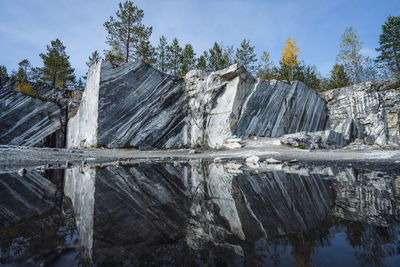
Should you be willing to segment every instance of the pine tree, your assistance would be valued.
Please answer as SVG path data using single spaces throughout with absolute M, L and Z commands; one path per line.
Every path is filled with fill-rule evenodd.
M 167 60 L 167 64 L 168 68 L 173 75 L 178 75 L 178 74 L 181 69 L 182 64 L 181 63 L 182 49 L 179 45 L 177 38 L 174 38 L 171 44 L 167 46 L 167 54 L 168 52 Z
M 255 71 L 255 66 L 254 64 L 257 60 L 256 55 L 254 51 L 255 46 L 250 46 L 249 40 L 244 39 L 240 45 L 240 48 L 237 48 L 236 51 L 235 58 L 235 62 L 243 66 L 249 71 L 252 73 L 256 72 Z
M 105 50 L 105 60 L 111 62 L 114 67 L 118 66 L 124 63 L 124 58 L 123 53 L 119 46 L 115 43 L 110 50 Z
M 207 51 L 204 51 L 202 55 L 198 58 L 197 64 L 197 68 L 202 70 L 206 70 L 207 68 L 207 61 L 208 55 Z
M 24 59 L 18 63 L 18 70 L 12 72 L 12 78 L 18 81 L 22 81 L 26 82 L 30 81 L 30 75 L 31 65 L 28 59 Z
M 227 53 L 224 53 L 223 48 L 221 45 L 216 42 L 215 42 L 213 46 L 208 52 L 208 56 L 207 61 L 208 61 L 207 68 L 214 71 L 223 69 L 229 66 L 230 62 L 229 61 L 229 57 Z
M 270 60 L 270 56 L 268 52 L 264 50 L 263 54 L 260 59 L 262 61 L 261 62 L 258 67 L 257 72 L 257 77 L 266 80 L 270 80 L 275 78 L 274 71 L 274 65 L 272 61 Z
M 293 80 L 293 70 L 299 63 L 298 58 L 299 54 L 298 53 L 299 49 L 296 45 L 297 42 L 294 38 L 293 40 L 289 37 L 286 42 L 286 44 L 282 53 L 282 57 L 281 62 L 287 67 L 288 73 L 287 78 L 290 84 Z
M 81 90 L 81 91 L 85 89 L 85 86 L 83 81 L 81 77 L 77 80 L 79 81 L 77 82 L 75 87 L 77 88 L 75 89 Z
M 337 63 L 343 65 L 346 72 L 349 77 L 350 81 L 352 84 L 361 82 L 363 80 L 361 78 L 363 69 L 362 68 L 363 58 L 360 52 L 362 43 L 359 37 L 352 27 L 347 27 L 341 38 L 341 43 L 339 49 L 339 53 L 337 57 Z
M 181 75 L 184 76 L 190 69 L 196 65 L 196 59 L 195 57 L 196 55 L 191 44 L 186 44 L 184 50 L 183 48 L 182 57 L 182 62 Z
M 345 87 L 349 85 L 349 78 L 346 73 L 343 65 L 337 64 L 335 64 L 332 69 L 331 72 L 328 85 L 330 89 L 339 88 Z
M 65 50 L 66 48 L 59 39 L 54 40 L 56 41 L 51 41 L 51 46 L 47 45 L 46 49 L 47 49 L 46 53 L 41 53 L 40 56 L 43 61 L 43 66 L 40 70 L 40 76 L 42 81 L 47 82 L 54 88 L 57 86 L 62 88 L 66 88 L 69 83 L 74 83 L 75 79 L 74 70 L 71 66 L 69 60 L 69 56 L 67 56 Z
M 156 55 L 155 48 L 151 45 L 149 41 L 144 40 L 140 40 L 137 50 L 137 59 L 140 60 L 145 63 L 150 64 L 155 64 L 156 62 Z
M 96 50 L 93 52 L 92 53 L 90 57 L 89 55 L 88 62 L 87 60 L 86 64 L 89 68 L 94 64 L 99 62 L 103 60 L 102 59 L 98 51 Z
M 89 68 L 94 64 L 99 62 L 103 60 L 102 59 L 98 51 L 96 50 L 93 52 L 92 53 L 90 57 L 89 55 L 88 62 L 87 60 L 86 64 Z M 85 75 L 84 74 L 83 78 L 85 81 L 87 78 L 88 72 L 88 70 Z
M 7 69 L 4 65 L 0 65 L 0 85 L 4 83 L 4 82 L 8 80 L 8 76 Z
M 116 18 L 111 16 L 109 20 L 104 23 L 107 32 L 106 43 L 110 45 L 112 51 L 116 49 L 117 53 L 111 53 L 109 57 L 111 59 L 115 58 L 119 60 L 119 51 L 123 52 L 123 62 L 140 59 L 137 50 L 141 40 L 148 41 L 149 38 L 152 32 L 152 27 L 147 27 L 141 23 L 144 15 L 144 12 L 136 6 L 134 6 L 132 1 L 126 1 L 123 3 L 119 3 L 119 9 L 116 13 Z M 109 56 L 108 52 L 105 53 Z
M 393 76 L 397 77 L 397 80 L 400 80 L 400 16 L 389 16 L 386 21 L 384 25 L 382 25 L 382 33 L 379 37 L 379 48 L 375 49 L 381 54 L 377 57 L 376 62 L 383 64 L 391 71 L 396 75 Z
M 161 36 L 159 40 L 159 43 L 156 49 L 157 59 L 157 64 L 156 62 L 157 67 L 160 71 L 165 73 L 167 70 L 166 66 L 167 52 L 167 45 L 168 47 L 167 39 L 163 36 Z

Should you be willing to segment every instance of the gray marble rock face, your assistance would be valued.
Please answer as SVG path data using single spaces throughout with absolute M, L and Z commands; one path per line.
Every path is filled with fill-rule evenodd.
M 87 82 L 78 113 L 68 122 L 67 147 L 76 147 L 105 146 L 110 148 L 123 147 L 137 147 L 145 149 L 152 148 L 163 148 L 180 147 L 184 145 L 185 133 L 185 122 L 187 102 L 182 79 L 161 73 L 149 65 L 139 62 L 126 64 L 113 70 L 111 63 L 101 62 L 92 67 L 89 73 Z
M 268 84 L 263 81 L 258 81 L 251 96 L 249 98 L 243 108 L 234 133 L 239 137 L 246 138 L 250 135 L 269 137 L 279 137 L 285 134 L 307 131 L 312 132 L 323 130 L 325 126 L 326 118 L 326 108 L 324 100 L 311 90 L 305 86 L 302 82 L 296 81 L 291 85 L 278 81 L 272 84 Z
M 291 146 L 298 147 L 302 144 L 304 148 L 317 149 L 319 148 L 324 149 L 333 149 L 345 147 L 346 143 L 342 134 L 335 132 L 331 130 L 325 130 L 327 131 L 311 132 L 303 132 L 285 135 L 282 137 L 280 139 L 283 144 Z
M 276 82 L 272 84 L 268 84 L 261 80 L 256 80 L 244 68 L 237 65 L 233 65 L 226 69 L 210 73 L 198 70 L 192 70 L 185 77 L 187 90 L 189 97 L 189 112 L 188 141 L 191 146 L 206 146 L 216 148 L 224 147 L 229 139 L 236 137 L 247 139 L 249 135 L 271 137 L 278 137 L 288 133 L 293 133 L 301 131 L 318 131 L 324 129 L 326 118 L 326 109 L 324 100 L 300 82 L 296 82 L 290 85 L 282 82 Z
M 88 263 L 112 265 L 116 262 L 132 263 L 136 265 L 145 265 L 146 257 L 157 257 L 154 251 L 164 253 L 156 248 L 166 242 L 186 244 L 190 250 L 199 251 L 208 248 L 211 244 L 216 247 L 231 250 L 236 254 L 243 255 L 253 242 L 264 237 L 288 234 L 315 228 L 320 220 L 327 215 L 334 202 L 334 195 L 323 175 L 312 174 L 285 173 L 280 171 L 255 174 L 235 168 L 236 163 L 218 164 L 198 160 L 185 164 L 140 164 L 129 166 L 109 166 L 105 168 L 79 168 L 66 170 L 65 194 L 71 198 L 74 207 L 81 243 L 85 251 L 84 256 Z
M 384 84 L 380 83 L 365 82 L 347 87 L 328 91 L 322 93 L 327 103 L 328 113 L 327 128 L 343 134 L 346 141 L 351 142 L 357 139 L 361 140 L 366 144 L 374 144 L 382 146 L 388 144 L 395 144 L 399 145 L 399 133 L 400 123 L 399 119 L 400 113 L 400 89 L 386 90 L 381 90 Z
M 199 70 L 191 70 L 183 79 L 161 73 L 149 65 L 140 62 L 128 63 L 116 68 L 104 61 L 93 66 L 89 72 L 86 87 L 77 115 L 68 122 L 67 147 L 80 147 L 103 146 L 114 148 L 118 147 L 161 148 L 200 147 L 220 148 L 226 146 L 228 140 L 237 137 L 246 138 L 250 135 L 274 137 L 298 131 L 315 131 L 324 129 L 326 115 L 324 101 L 300 82 L 290 85 L 280 82 L 270 85 L 256 79 L 244 68 L 236 64 L 220 71 L 210 72 Z
M 10 80 L 0 88 L 0 144 L 4 144 L 26 146 L 46 146 L 63 147 L 65 134 L 62 129 L 64 117 L 62 110 L 57 104 L 50 101 L 45 101 L 25 95 L 14 90 L 17 86 L 14 81 Z
M 56 191 L 56 187 L 53 183 L 46 179 L 35 171 L 27 171 L 23 177 L 17 173 L 0 173 L 0 228 L 6 227 L 8 226 L 30 218 L 35 217 L 50 211 L 54 206 Z
M 389 143 L 397 144 L 400 145 L 400 88 L 388 90 L 381 91 L 382 96 L 384 103 L 386 123 L 387 123 L 387 131 L 388 139 Z
M 335 205 L 331 212 L 334 216 L 353 221 L 365 222 L 371 224 L 387 227 L 394 221 L 399 221 L 400 217 L 400 192 L 399 194 L 400 177 L 394 179 L 386 174 L 378 171 L 361 170 L 349 169 L 351 168 L 337 172 L 332 180 L 335 193 L 336 194 Z

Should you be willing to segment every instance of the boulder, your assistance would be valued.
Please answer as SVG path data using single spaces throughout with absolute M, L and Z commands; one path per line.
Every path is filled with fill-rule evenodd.
M 346 142 L 342 134 L 335 132 L 331 130 L 325 130 L 327 131 L 311 132 L 303 132 L 291 134 L 286 135 L 280 138 L 281 142 L 283 144 L 301 148 L 318 149 L 318 148 L 325 149 L 330 149 L 341 148 L 345 146 Z
M 328 117 L 326 129 L 330 129 L 336 132 L 342 133 L 347 142 L 352 142 L 358 139 L 362 140 L 365 144 L 383 146 L 391 143 L 399 145 L 400 111 L 400 89 L 383 90 L 383 83 L 375 82 L 364 82 L 343 88 L 335 89 L 321 93 L 326 99 L 328 111 Z

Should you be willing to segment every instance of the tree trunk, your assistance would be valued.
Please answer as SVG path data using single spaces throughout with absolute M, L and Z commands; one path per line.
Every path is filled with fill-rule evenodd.
M 400 81 L 400 65 L 398 56 L 397 52 L 395 48 L 393 48 L 394 52 L 395 59 L 397 72 L 398 78 Z

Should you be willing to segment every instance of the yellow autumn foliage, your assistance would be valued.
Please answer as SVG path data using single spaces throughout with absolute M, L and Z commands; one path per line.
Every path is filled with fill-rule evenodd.
M 17 88 L 15 90 L 24 94 L 32 96 L 36 96 L 36 93 L 32 85 L 23 81 L 18 81 L 17 84 Z
M 289 81 L 291 82 L 293 78 L 293 68 L 299 64 L 300 63 L 298 59 L 299 55 L 299 49 L 297 46 L 297 41 L 293 38 L 288 37 L 284 49 L 281 54 L 282 56 L 282 61 L 284 65 L 286 65 L 289 69 Z
M 73 99 L 77 98 L 79 95 L 78 90 L 69 90 L 67 93 L 68 98 Z

